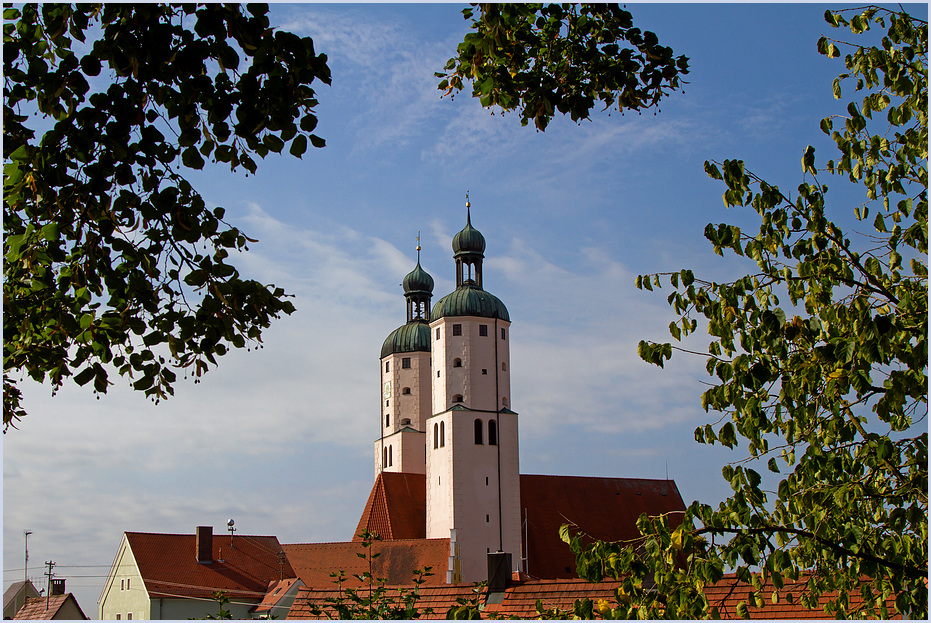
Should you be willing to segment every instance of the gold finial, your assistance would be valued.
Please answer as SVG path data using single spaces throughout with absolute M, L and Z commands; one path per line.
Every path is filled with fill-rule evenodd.
M 416 245 L 417 257 L 418 262 L 419 264 L 421 247 L 420 244 L 420 231 L 418 231 L 417 240 L 417 247 Z
M 466 207 L 468 208 L 470 207 L 469 194 L 469 192 L 471 191 L 467 190 L 466 195 Z

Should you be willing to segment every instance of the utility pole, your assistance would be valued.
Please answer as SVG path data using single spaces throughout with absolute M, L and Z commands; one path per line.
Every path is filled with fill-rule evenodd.
M 28 582 L 28 562 L 29 558 L 28 553 L 28 536 L 33 532 L 29 530 L 24 530 L 25 548 L 25 559 L 24 580 Z
M 49 604 L 51 589 L 51 581 L 53 576 L 52 569 L 57 563 L 50 561 L 46 561 L 46 565 L 48 566 L 48 572 L 44 573 L 48 576 L 47 590 L 46 588 L 47 595 L 47 599 L 46 610 L 50 609 L 49 608 Z

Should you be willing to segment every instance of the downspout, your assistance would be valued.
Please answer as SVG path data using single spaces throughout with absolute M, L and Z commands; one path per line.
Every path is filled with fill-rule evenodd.
M 499 371 L 500 365 L 498 353 L 498 318 L 496 313 L 494 320 L 495 367 L 495 386 L 496 406 L 495 410 L 497 463 L 498 502 L 499 530 L 499 546 L 498 551 L 503 551 L 503 522 L 502 501 L 501 478 L 501 456 L 500 452 L 501 442 L 501 431 L 499 419 L 500 407 L 499 384 Z

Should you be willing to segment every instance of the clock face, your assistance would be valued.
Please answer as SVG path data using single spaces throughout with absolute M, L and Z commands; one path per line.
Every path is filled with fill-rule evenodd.
M 391 397 L 391 381 L 387 381 L 384 385 L 384 398 L 387 399 Z

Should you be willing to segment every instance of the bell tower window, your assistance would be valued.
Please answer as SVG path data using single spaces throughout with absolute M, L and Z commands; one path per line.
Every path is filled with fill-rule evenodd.
M 483 445 L 483 423 L 481 419 L 475 419 L 474 424 L 474 440 L 476 445 Z
M 489 420 L 488 427 L 488 445 L 497 445 L 497 426 L 495 420 Z

